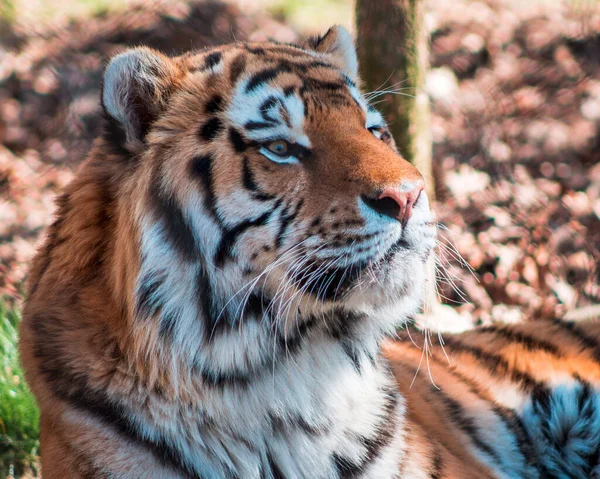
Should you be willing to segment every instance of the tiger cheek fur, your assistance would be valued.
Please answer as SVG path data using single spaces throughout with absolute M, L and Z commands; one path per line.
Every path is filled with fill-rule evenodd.
M 357 60 L 349 33 L 336 26 L 323 36 L 300 45 L 238 43 L 172 58 L 142 47 L 117 55 L 106 68 L 102 96 L 107 128 L 58 202 L 56 218 L 32 266 L 21 332 L 22 361 L 42 412 L 42 465 L 45 479 L 70 477 L 238 479 L 450 477 L 545 477 L 523 442 L 527 432 L 515 417 L 516 406 L 499 404 L 466 373 L 453 372 L 447 380 L 451 393 L 434 395 L 427 386 L 404 387 L 420 364 L 413 351 L 389 346 L 382 355 L 382 343 L 421 306 L 428 259 L 435 243 L 435 228 L 420 173 L 400 156 L 380 114 L 367 103 L 358 88 Z M 454 340 L 455 349 L 506 369 L 503 359 L 468 345 L 468 337 Z M 475 395 L 476 414 L 459 401 Z M 433 359 L 439 362 L 439 350 L 432 343 Z M 489 435 L 500 437 L 498 444 L 489 444 Z M 585 411 L 592 407 L 579 393 Z

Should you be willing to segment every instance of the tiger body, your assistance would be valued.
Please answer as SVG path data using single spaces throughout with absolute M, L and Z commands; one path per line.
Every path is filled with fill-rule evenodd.
M 144 47 L 118 55 L 106 69 L 102 97 L 108 126 L 58 203 L 57 217 L 31 269 L 21 334 L 21 354 L 27 377 L 41 407 L 42 470 L 45 478 L 343 478 L 584 477 L 594 468 L 598 453 L 597 382 L 599 353 L 597 325 L 535 324 L 484 330 L 450 338 L 445 350 L 455 360 L 449 368 L 440 345 L 431 344 L 430 368 L 441 389 L 421 377 L 410 387 L 422 357 L 410 341 L 388 340 L 420 308 L 427 283 L 426 266 L 435 243 L 435 228 L 419 172 L 400 157 L 382 118 L 359 93 L 355 52 L 349 34 L 339 27 L 302 46 L 239 43 L 171 59 Z M 560 408 L 579 428 L 578 445 L 569 456 L 554 437 L 563 422 Z

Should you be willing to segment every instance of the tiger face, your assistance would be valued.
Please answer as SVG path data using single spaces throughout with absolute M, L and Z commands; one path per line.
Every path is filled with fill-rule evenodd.
M 336 26 L 324 36 L 300 46 L 271 43 L 251 44 L 239 43 L 173 59 L 142 47 L 114 57 L 106 71 L 102 102 L 111 124 L 111 141 L 137 158 L 137 170 L 130 180 L 131 197 L 142 198 L 132 204 L 139 234 L 140 260 L 132 299 L 137 315 L 160 316 L 162 334 L 192 336 L 198 322 L 209 324 L 197 332 L 199 340 L 212 339 L 219 330 L 233 331 L 243 323 L 248 345 L 260 340 L 262 328 L 277 329 L 285 336 L 334 309 L 378 318 L 371 322 L 387 329 L 418 310 L 425 277 L 424 264 L 434 244 L 434 229 L 421 174 L 400 155 L 381 115 L 365 101 L 358 88 L 357 60 L 349 33 Z

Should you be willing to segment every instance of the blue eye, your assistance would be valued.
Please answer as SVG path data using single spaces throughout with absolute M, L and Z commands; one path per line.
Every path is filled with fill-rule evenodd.
M 289 146 L 287 142 L 283 140 L 278 140 L 272 142 L 267 145 L 266 146 L 267 149 L 273 153 L 274 153 L 280 156 L 284 156 L 288 154 L 289 148 Z
M 287 164 L 298 163 L 298 145 L 293 145 L 284 140 L 273 140 L 260 146 L 259 152 L 268 159 L 275 163 L 282 164 Z

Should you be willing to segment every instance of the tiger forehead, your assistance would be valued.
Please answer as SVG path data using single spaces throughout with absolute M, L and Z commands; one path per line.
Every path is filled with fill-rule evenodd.
M 304 49 L 296 45 L 275 43 L 271 42 L 267 43 L 253 43 L 237 42 L 212 48 L 199 52 L 189 52 L 182 56 L 190 69 L 198 68 L 202 68 L 202 62 L 210 57 L 215 58 L 215 56 L 227 57 L 231 58 L 241 54 L 245 55 L 249 65 L 254 64 L 258 65 L 267 63 L 278 60 L 302 61 L 300 60 L 310 61 L 322 59 L 323 56 L 319 53 Z M 331 67 L 332 65 L 327 62 L 322 62 Z
M 230 122 L 238 128 L 244 131 L 247 138 L 260 142 L 283 138 L 310 149 L 311 143 L 306 131 L 305 120 L 315 120 L 323 110 L 316 105 L 340 106 L 345 105 L 357 108 L 340 73 L 317 78 L 308 72 L 299 78 L 284 64 L 264 68 L 246 76 L 236 84 L 233 95 L 226 113 Z
M 271 43 L 252 44 L 236 43 L 182 58 L 191 74 L 192 90 L 205 99 L 204 111 L 212 116 L 211 122 L 203 124 L 201 138 L 212 139 L 224 120 L 246 139 L 262 143 L 278 139 L 284 139 L 308 148 L 312 146 L 307 132 L 309 128 L 315 128 L 329 117 L 326 112 L 342 112 L 343 121 L 357 122 L 367 127 L 384 124 L 381 117 L 368 106 L 354 81 L 337 66 L 331 63 L 326 55 L 291 45 Z
M 293 88 L 305 102 L 331 103 L 337 106 L 344 104 L 355 104 L 366 113 L 367 107 L 354 82 L 336 66 L 329 62 L 324 55 L 293 45 L 273 43 L 235 43 L 197 54 L 191 54 L 184 59 L 188 70 L 192 73 L 202 72 L 210 76 L 217 75 L 226 78 L 233 90 L 241 80 L 247 82 L 246 88 L 248 93 L 266 84 L 284 90 L 288 96 Z

